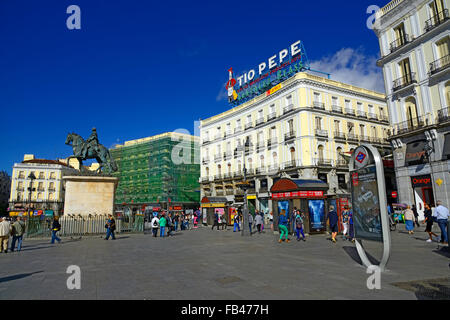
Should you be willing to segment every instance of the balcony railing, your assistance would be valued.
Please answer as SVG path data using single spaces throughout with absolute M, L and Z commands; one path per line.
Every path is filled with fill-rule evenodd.
M 432 17 L 425 22 L 425 31 L 427 32 L 431 30 L 449 19 L 449 13 L 448 9 L 444 9 L 444 10 L 440 12 L 436 15 Z
M 365 142 L 370 142 L 370 137 L 365 135 L 361 135 L 360 137 L 360 141 Z
M 417 83 L 416 79 L 416 75 L 415 72 L 410 72 L 412 73 L 407 74 L 404 76 L 393 81 L 393 90 L 394 92 L 409 86 L 413 84 L 413 83 Z
M 222 158 L 220 154 L 216 154 L 215 156 L 214 154 L 214 161 L 217 162 L 221 161 L 222 159 Z
M 294 105 L 292 104 L 289 105 L 283 108 L 283 114 L 286 114 L 292 111 L 293 111 L 294 107 Z
M 272 139 L 268 139 L 268 141 L 267 145 L 269 150 L 278 144 L 278 139 L 276 138 L 270 138 Z
M 359 139 L 358 135 L 356 134 L 350 133 L 347 135 L 347 139 L 350 141 L 358 141 Z
M 345 110 L 346 114 L 355 115 L 355 110 L 351 108 L 345 108 Z
M 253 152 L 253 145 L 249 145 L 251 146 L 246 146 L 244 150 L 245 150 L 245 155 L 248 155 Z
M 15 190 L 20 191 L 24 191 L 24 187 L 19 187 Z
M 232 152 L 231 151 L 227 151 L 226 153 L 225 151 L 223 158 L 224 156 L 224 160 L 228 160 L 231 159 L 232 155 Z
M 246 168 L 246 176 L 248 176 L 246 177 L 255 175 L 255 170 L 252 168 Z
M 267 193 L 268 192 L 268 188 L 266 187 L 260 187 L 258 191 L 258 193 Z
M 209 163 L 210 160 L 208 156 L 207 158 L 203 158 L 202 163 L 202 164 L 206 164 Z
M 406 34 L 402 37 L 400 37 L 393 41 L 390 45 L 390 49 L 391 53 L 394 52 L 411 41 L 409 35 Z
M 331 167 L 332 165 L 332 161 L 331 159 L 319 158 L 314 159 L 316 160 L 316 165 L 319 166 L 324 166 Z
M 253 127 L 253 123 L 250 122 L 250 123 L 245 124 L 245 130 L 247 130 Z
M 368 117 L 369 119 L 378 120 L 378 118 L 377 114 L 373 113 L 368 113 Z
M 222 174 L 217 174 L 214 176 L 214 180 L 221 180 L 222 178 Z
M 265 145 L 262 141 L 261 143 L 258 143 L 256 147 L 256 152 L 259 152 L 264 150 L 265 149 Z
M 232 189 L 226 189 L 226 195 L 234 195 L 234 190 Z
M 18 179 L 25 179 L 25 176 L 24 175 L 20 175 L 19 174 Z
M 387 116 L 383 114 L 379 116 L 379 120 L 385 122 L 389 122 L 389 120 L 388 116 Z
M 223 189 L 219 189 L 217 190 L 216 191 L 216 195 L 219 196 L 224 196 L 225 194 L 223 193 L 225 193 Z
M 239 178 L 243 177 L 243 172 L 239 170 L 240 171 L 237 171 L 233 173 L 233 178 Z
M 286 141 L 294 139 L 295 137 L 296 136 L 294 131 L 289 131 L 291 132 L 286 133 L 284 137 L 285 138 L 284 140 Z
M 279 170 L 279 166 L 278 164 L 274 164 L 272 165 L 271 165 L 267 167 L 267 171 L 272 173 L 280 171 Z
M 361 110 L 357 110 L 357 116 L 360 117 L 367 118 L 367 114 L 366 112 Z
M 328 131 L 320 129 L 315 129 L 315 135 L 317 136 L 324 137 L 328 137 Z
M 265 121 L 263 117 L 262 118 L 258 118 L 256 121 L 256 126 L 263 124 Z
M 334 132 L 334 138 L 337 139 L 345 140 L 346 138 L 345 133 L 339 132 Z
M 210 142 L 210 141 L 209 137 L 205 137 L 204 139 L 203 137 L 203 144 L 206 144 Z
M 230 172 L 226 173 L 224 173 L 223 178 L 225 179 L 229 179 L 233 177 L 232 173 Z
M 449 107 L 438 110 L 438 117 L 437 121 L 438 123 L 442 123 L 450 121 L 450 107 Z
M 325 110 L 325 104 L 321 102 L 315 101 L 313 103 L 313 108 L 323 110 Z
M 450 66 L 450 54 L 449 54 L 431 63 L 430 62 L 430 67 L 429 76 L 431 76 L 437 73 L 446 69 Z
M 267 120 L 269 121 L 276 118 L 277 116 L 276 117 L 276 112 L 272 112 L 274 113 L 270 113 L 268 116 Z
M 342 159 L 338 159 L 337 161 L 336 159 L 336 167 L 341 168 L 347 168 L 348 166 L 348 165 L 347 161 L 346 161 Z
M 282 166 L 282 167 L 284 170 L 288 169 L 292 169 L 296 168 L 300 166 L 300 161 L 295 159 L 283 163 Z
M 242 131 L 242 127 L 240 126 L 239 126 L 234 129 L 234 133 L 237 133 Z
M 341 113 L 343 113 L 342 107 L 337 105 L 332 105 L 332 112 Z
M 216 134 L 214 138 L 215 141 L 220 140 L 222 139 L 222 135 L 220 134 Z
M 259 167 L 255 169 L 255 173 L 258 175 L 265 174 L 266 172 L 266 167 L 264 166 L 260 166 L 262 167 Z
M 420 116 L 420 117 L 413 118 L 403 122 L 399 123 L 394 126 L 396 135 L 397 134 L 401 134 L 410 132 L 421 128 L 425 126 L 424 116 Z

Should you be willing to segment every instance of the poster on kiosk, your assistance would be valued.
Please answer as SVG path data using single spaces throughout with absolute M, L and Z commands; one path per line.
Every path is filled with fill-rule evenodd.
M 352 195 L 354 228 L 356 240 L 356 246 L 362 262 L 368 267 L 372 265 L 368 259 L 365 251 L 362 245 L 362 240 L 366 240 L 380 242 L 383 244 L 383 255 L 379 267 L 383 271 L 389 258 L 390 252 L 390 238 L 389 219 L 387 211 L 387 201 L 383 163 L 380 155 L 377 149 L 370 145 L 362 145 L 357 148 L 352 155 L 350 166 L 350 174 Z

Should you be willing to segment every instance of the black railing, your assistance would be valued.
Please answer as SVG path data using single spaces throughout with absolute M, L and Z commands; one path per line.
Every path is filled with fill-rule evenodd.
M 268 115 L 268 121 L 276 118 L 276 112 L 274 112 Z
M 318 136 L 324 137 L 328 137 L 328 131 L 320 129 L 315 129 L 315 135 Z
M 446 69 L 450 66 L 450 54 L 449 54 L 431 63 L 430 62 L 430 67 L 429 76 L 430 76 Z
M 438 123 L 442 123 L 450 121 L 450 107 L 449 107 L 438 110 Z
M 269 138 L 267 145 L 270 150 L 272 147 L 277 145 L 278 143 L 278 142 L 276 138 L 271 138 L 270 140 Z
M 359 139 L 358 135 L 356 134 L 350 133 L 347 135 L 347 139 L 351 141 L 358 141 Z
M 259 118 L 256 120 L 256 126 L 257 126 L 264 123 L 265 121 L 263 117 Z
M 410 42 L 410 40 L 409 35 L 405 34 L 404 36 L 398 38 L 392 42 L 391 41 L 390 47 L 391 53 L 394 52 L 403 46 Z
M 341 113 L 343 113 L 342 107 L 337 105 L 332 105 L 332 112 Z
M 394 92 L 406 87 L 412 84 L 417 82 L 416 80 L 416 76 L 415 72 L 410 72 L 412 73 L 409 73 L 404 76 L 393 81 L 393 90 Z
M 294 110 L 294 108 L 293 104 L 291 104 L 283 108 L 283 114 L 286 114 Z
M 341 167 L 345 168 L 349 166 L 348 165 L 347 161 L 346 161 L 343 159 L 340 159 L 336 160 L 336 167 Z
M 345 110 L 346 114 L 355 115 L 355 110 L 351 108 L 345 108 Z
M 449 17 L 449 13 L 448 9 L 444 9 L 444 10 L 440 12 L 436 15 L 432 17 L 425 22 L 425 31 L 427 32 L 431 30 L 437 26 L 448 20 Z
M 334 138 L 337 139 L 345 140 L 346 138 L 345 133 L 339 132 L 335 132 L 334 134 Z
M 252 123 L 248 123 L 246 124 L 245 125 L 245 130 L 249 129 L 253 127 L 253 124 Z
M 313 107 L 316 109 L 325 110 L 325 104 L 321 102 L 314 101 L 313 103 Z
M 367 114 L 366 112 L 361 110 L 357 110 L 357 116 L 360 117 L 367 118 Z
M 290 140 L 295 138 L 295 132 L 293 131 L 289 131 L 291 132 L 286 133 L 284 137 L 285 137 L 285 141 Z
M 316 165 L 319 166 L 332 166 L 332 160 L 330 159 L 320 158 L 316 158 Z
M 419 116 L 421 117 L 412 118 L 406 121 L 396 124 L 394 128 L 396 129 L 396 134 L 401 134 L 417 130 L 425 126 L 424 116 Z

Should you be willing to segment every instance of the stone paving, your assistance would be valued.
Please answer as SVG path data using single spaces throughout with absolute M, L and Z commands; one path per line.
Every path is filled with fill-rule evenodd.
M 450 283 L 449 253 L 447 248 L 437 250 L 437 243 L 425 243 L 427 237 L 422 225 L 412 237 L 401 229 L 392 233 L 392 250 L 387 272 L 382 274 L 380 290 L 368 290 L 366 283 L 369 276 L 361 265 L 353 243 L 339 239 L 337 244 L 331 244 L 327 235 L 313 235 L 308 237 L 306 242 L 277 243 L 278 237 L 269 231 L 245 238 L 229 229 L 217 231 L 206 227 L 180 232 L 169 238 L 154 238 L 149 234 L 119 234 L 116 241 L 106 241 L 99 237 L 85 237 L 81 239 L 63 239 L 63 243 L 51 245 L 50 241 L 25 239 L 22 252 L 0 254 L 0 299 L 187 299 L 191 300 L 214 299 L 282 300 L 297 299 L 426 299 L 431 297 L 437 299 L 450 299 L 449 289 Z M 69 290 L 65 284 L 69 276 L 66 272 L 68 265 L 78 265 L 81 269 L 81 290 Z M 381 257 L 381 251 L 377 244 L 366 242 L 366 247 L 376 256 Z M 439 294 L 423 292 L 423 288 L 430 284 L 430 290 L 436 287 L 436 280 L 439 285 Z M 421 284 L 420 291 L 416 282 Z

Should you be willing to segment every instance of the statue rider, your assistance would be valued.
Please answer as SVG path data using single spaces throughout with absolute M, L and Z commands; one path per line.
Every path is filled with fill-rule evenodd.
M 97 132 L 95 126 L 92 130 L 92 132 L 88 139 L 86 140 L 83 148 L 82 155 L 83 158 L 86 159 L 89 147 L 91 147 L 95 150 L 97 154 L 100 152 L 99 148 L 99 144 Z

